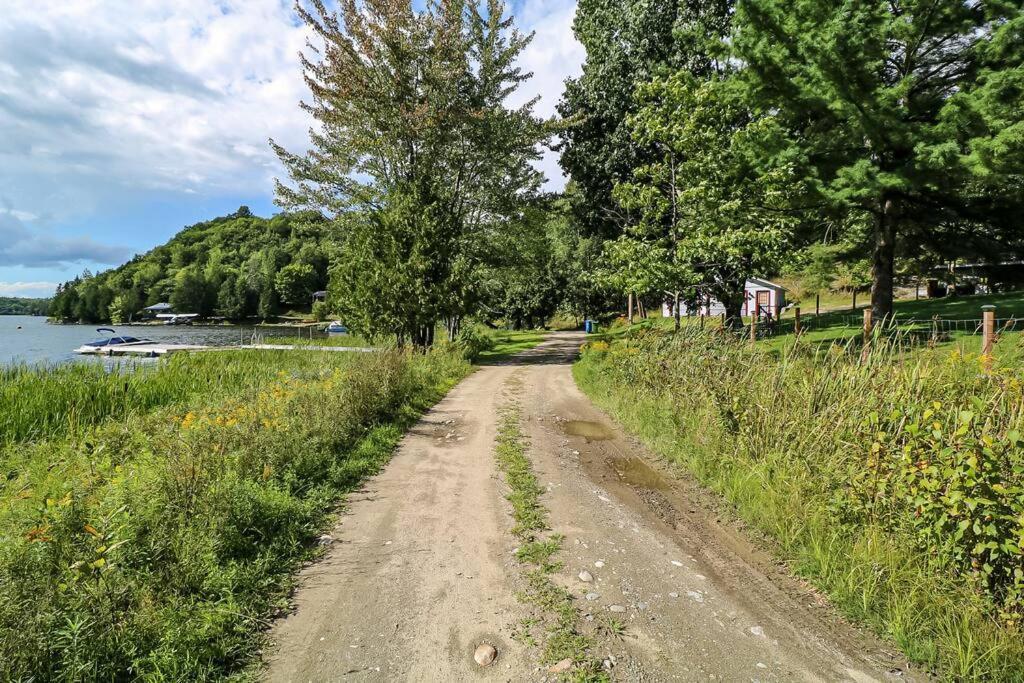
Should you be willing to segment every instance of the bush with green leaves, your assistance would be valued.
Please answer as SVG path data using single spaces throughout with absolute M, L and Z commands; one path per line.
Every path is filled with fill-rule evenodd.
M 493 349 L 496 343 L 493 335 L 480 325 L 468 325 L 462 329 L 454 343 L 454 345 L 464 357 L 471 362 L 476 361 L 483 352 Z

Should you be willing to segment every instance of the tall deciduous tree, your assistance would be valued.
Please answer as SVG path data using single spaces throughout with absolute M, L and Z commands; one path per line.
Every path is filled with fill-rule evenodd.
M 995 0 L 989 2 L 921 0 L 741 0 L 738 5 L 733 46 L 746 68 L 752 99 L 763 111 L 778 112 L 792 132 L 791 145 L 781 153 L 800 156 L 807 164 L 822 196 L 841 212 L 860 211 L 871 219 L 872 309 L 877 319 L 892 314 L 894 263 L 901 240 L 913 247 L 942 241 L 944 236 L 986 229 L 989 237 L 1020 239 L 1007 220 L 1020 209 L 1022 199 L 1020 170 L 1024 155 L 1022 120 L 1024 25 L 1020 3 Z
M 273 145 L 290 172 L 291 184 L 278 184 L 278 202 L 289 208 L 305 207 L 324 212 L 347 231 L 332 282 L 332 300 L 354 330 L 370 334 L 389 332 L 420 345 L 429 345 L 438 319 L 455 320 L 473 311 L 483 242 L 516 208 L 522 197 L 535 191 L 541 178 L 529 163 L 538 156 L 537 146 L 547 135 L 546 126 L 532 115 L 533 100 L 514 110 L 505 104 L 529 74 L 521 72 L 516 61 L 531 39 L 516 30 L 502 0 L 432 0 L 420 11 L 408 0 L 340 0 L 338 12 L 329 11 L 321 0 L 312 0 L 310 12 L 300 4 L 297 11 L 323 44 L 319 49 L 311 47 L 302 60 L 313 101 L 302 106 L 320 125 L 311 135 L 312 150 L 300 156 Z
M 637 87 L 666 70 L 683 69 L 702 77 L 718 70 L 723 64 L 709 46 L 727 34 L 734 0 L 580 0 L 574 24 L 574 33 L 587 51 L 582 76 L 568 81 L 558 110 L 568 124 L 563 133 L 561 165 L 577 185 L 575 212 L 587 233 L 614 239 L 629 221 L 612 195 L 615 184 L 631 180 L 635 169 L 651 161 L 650 151 L 638 144 L 627 125 L 627 119 L 639 109 L 633 97 Z
M 732 77 L 698 81 L 683 69 L 670 77 L 655 80 L 639 90 L 640 111 L 629 122 L 638 143 L 659 151 L 659 158 L 635 170 L 633 182 L 618 184 L 615 193 L 622 205 L 634 212 L 638 220 L 628 229 L 631 238 L 651 243 L 666 254 L 667 264 L 661 269 L 674 289 L 677 308 L 682 291 L 690 288 L 689 301 L 713 297 L 724 304 L 730 322 L 737 323 L 744 301 L 746 279 L 776 269 L 795 223 L 790 211 L 800 187 L 790 164 L 778 161 L 773 165 L 762 164 L 760 150 L 776 148 L 784 134 L 774 116 L 751 113 Z

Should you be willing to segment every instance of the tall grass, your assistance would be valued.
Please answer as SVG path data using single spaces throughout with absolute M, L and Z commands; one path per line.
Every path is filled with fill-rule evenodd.
M 292 572 L 314 552 L 315 541 L 338 497 L 384 464 L 408 423 L 470 370 L 465 360 L 452 353 L 416 354 L 390 351 L 372 354 L 307 353 L 216 354 L 176 363 L 144 375 L 126 377 L 135 393 L 168 405 L 146 413 L 138 408 L 115 420 L 116 408 L 91 413 L 92 427 L 80 422 L 66 436 L 8 445 L 0 453 L 0 680 L 208 680 L 244 671 L 264 643 L 259 634 L 283 599 Z M 67 376 L 104 388 L 108 380 L 89 371 L 74 370 L 47 387 L 75 386 Z M 153 381 L 170 383 L 162 394 L 144 385 Z M 69 405 L 79 401 L 78 386 L 67 394 Z
M 1022 680 L 1024 641 L 1021 637 L 1024 524 L 1024 453 L 1020 439 L 1024 401 L 1020 372 L 1008 367 L 985 374 L 981 360 L 953 349 L 910 352 L 880 339 L 866 352 L 849 346 L 824 348 L 798 343 L 777 354 L 718 333 L 689 329 L 675 335 L 656 332 L 590 345 L 575 373 L 582 388 L 665 456 L 680 463 L 733 504 L 740 516 L 775 540 L 777 552 L 827 593 L 841 610 L 896 642 L 912 658 L 958 680 Z
M 128 360 L 113 366 L 106 366 L 100 363 L 76 363 L 50 367 L 22 366 L 0 368 L 0 445 L 58 436 L 79 431 L 108 419 L 141 414 L 200 395 L 221 396 L 273 377 L 276 365 L 258 352 L 236 352 L 227 351 L 198 354 L 178 354 L 155 364 L 144 364 Z M 308 365 L 321 362 L 319 358 L 304 356 L 296 362 Z

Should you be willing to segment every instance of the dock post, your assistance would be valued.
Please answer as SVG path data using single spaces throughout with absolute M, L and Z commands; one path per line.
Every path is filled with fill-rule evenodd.
M 863 313 L 863 340 L 866 347 L 870 342 L 873 329 L 872 308 L 866 308 Z
M 795 311 L 795 321 L 794 332 L 796 336 L 800 335 L 802 331 L 801 324 L 801 308 L 796 306 Z

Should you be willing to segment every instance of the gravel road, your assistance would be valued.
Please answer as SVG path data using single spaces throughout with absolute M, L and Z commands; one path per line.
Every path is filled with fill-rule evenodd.
M 513 639 L 512 632 L 531 612 L 516 599 L 522 577 L 513 553 L 512 521 L 493 454 L 498 410 L 512 399 L 518 401 L 535 471 L 543 486 L 552 529 L 565 536 L 561 557 L 565 567 L 553 578 L 578 596 L 581 625 L 597 643 L 595 651 L 615 681 L 860 681 L 909 680 L 917 678 L 887 646 L 841 620 L 820 596 L 777 566 L 747 538 L 715 499 L 625 435 L 574 386 L 570 366 L 583 336 L 558 332 L 536 348 L 502 364 L 481 368 L 456 388 L 409 432 L 389 466 L 349 499 L 330 538 L 326 557 L 301 573 L 292 612 L 273 626 L 265 676 L 269 681 L 554 681 L 557 677 L 537 662 L 537 651 Z M 484 669 L 474 662 L 474 651 L 483 642 L 497 648 L 498 660 Z M 611 618 L 625 627 L 619 635 L 596 627 Z

